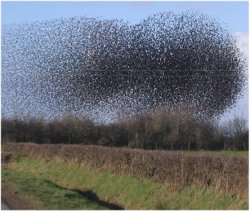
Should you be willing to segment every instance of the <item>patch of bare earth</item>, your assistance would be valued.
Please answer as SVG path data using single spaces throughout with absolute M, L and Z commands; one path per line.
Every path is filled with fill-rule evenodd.
M 28 203 L 28 202 L 23 199 L 18 191 L 13 190 L 5 185 L 2 184 L 1 190 L 2 192 L 1 196 L 1 200 L 10 208 L 8 209 L 19 210 L 23 210 L 32 209 L 32 208 Z

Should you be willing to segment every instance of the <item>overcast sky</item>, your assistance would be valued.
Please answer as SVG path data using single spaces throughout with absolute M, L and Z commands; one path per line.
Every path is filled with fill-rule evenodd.
M 225 25 L 228 31 L 235 36 L 238 46 L 248 59 L 248 1 L 242 2 L 188 2 L 139 2 L 47 2 L 2 2 L 2 24 L 5 25 L 16 23 L 16 24 L 20 23 L 37 21 L 54 19 L 55 18 L 81 16 L 107 18 L 116 18 L 126 20 L 132 23 L 138 22 L 149 15 L 159 12 L 168 11 L 172 11 L 178 13 L 188 10 L 195 11 L 199 11 L 210 15 L 216 18 Z M 235 107 L 226 112 L 223 119 L 225 120 L 234 116 L 235 115 L 241 115 L 248 119 L 248 86 L 244 91 L 242 96 L 238 101 Z

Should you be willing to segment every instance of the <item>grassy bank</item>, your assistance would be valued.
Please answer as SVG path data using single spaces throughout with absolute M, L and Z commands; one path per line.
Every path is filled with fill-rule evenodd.
M 39 209 L 43 208 L 50 209 L 107 209 L 112 205 L 118 205 L 126 209 L 248 209 L 248 204 L 247 200 L 240 200 L 234 195 L 216 192 L 211 189 L 205 189 L 195 186 L 187 187 L 179 190 L 175 190 L 171 187 L 166 185 L 154 182 L 150 180 L 141 180 L 128 176 L 116 175 L 109 172 L 96 169 L 94 170 L 84 166 L 79 166 L 67 163 L 58 163 L 54 161 L 46 161 L 39 159 L 29 159 L 25 157 L 21 157 L 5 165 L 2 173 L 3 184 L 10 184 L 18 189 L 24 196 L 27 195 L 34 197 L 34 209 Z
M 3 169 L 2 175 L 3 177 L 3 184 L 8 187 L 9 190 L 16 193 L 19 193 L 19 197 L 20 197 L 28 204 L 30 208 L 37 209 L 94 209 L 92 210 L 101 209 L 115 209 L 113 205 L 102 201 L 92 195 L 92 199 L 90 199 L 90 193 L 67 189 L 57 185 L 41 177 L 37 177 L 30 174 L 26 172 L 7 169 Z

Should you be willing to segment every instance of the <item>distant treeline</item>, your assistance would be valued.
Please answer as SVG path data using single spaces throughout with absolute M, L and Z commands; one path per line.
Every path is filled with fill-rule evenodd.
M 216 120 L 203 120 L 195 117 L 194 113 L 190 112 L 175 112 L 164 109 L 159 109 L 150 113 L 138 115 L 132 118 L 125 118 L 109 124 L 98 124 L 86 118 L 69 115 L 51 120 L 47 120 L 42 117 L 16 117 L 8 118 L 2 117 L 1 123 L 2 125 L 2 141 L 5 142 L 11 141 L 16 142 L 32 142 L 41 144 L 46 143 L 56 144 L 60 143 L 69 144 L 87 144 L 109 146 L 139 148 L 142 149 L 158 149 L 181 150 L 220 150 L 224 149 L 239 150 L 248 150 L 248 130 L 247 121 L 240 117 L 236 117 L 220 126 Z

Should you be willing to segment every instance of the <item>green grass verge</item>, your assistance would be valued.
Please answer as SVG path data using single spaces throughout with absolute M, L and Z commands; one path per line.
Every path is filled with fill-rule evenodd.
M 141 180 L 128 176 L 117 175 L 107 172 L 95 169 L 90 169 L 83 166 L 78 166 L 67 163 L 59 163 L 52 161 L 47 162 L 39 159 L 30 159 L 22 157 L 17 160 L 10 162 L 3 171 L 2 180 L 22 187 L 21 191 L 28 194 L 33 194 L 37 196 L 37 200 L 46 201 L 46 209 L 56 209 L 64 201 L 73 200 L 68 204 L 64 204 L 63 209 L 83 209 L 81 206 L 90 206 L 84 209 L 92 209 L 97 205 L 84 202 L 78 202 L 84 199 L 76 194 L 72 189 L 87 190 L 97 195 L 100 200 L 120 205 L 126 209 L 248 209 L 248 204 L 247 200 L 243 201 L 238 199 L 234 196 L 224 193 L 217 193 L 210 189 L 205 189 L 198 187 L 188 187 L 178 191 L 171 189 L 171 187 L 167 187 L 163 184 L 156 183 L 150 180 Z M 70 195 L 74 196 L 72 198 L 66 197 Z M 24 192 L 28 188 L 30 192 Z M 63 187 L 58 190 L 58 186 Z M 37 194 L 32 193 L 37 191 Z M 18 180 L 17 178 L 24 178 Z
M 47 180 L 37 177 L 35 177 L 28 173 L 24 172 L 17 171 L 9 169 L 3 169 L 2 173 L 3 181 L 2 179 L 3 184 L 10 188 L 15 190 L 15 192 L 19 192 L 26 202 L 28 202 L 32 208 L 37 209 L 89 209 L 97 210 L 98 209 L 111 209 L 111 207 L 99 204 L 95 201 L 82 196 L 79 192 L 65 188 L 59 186 Z
M 191 151 L 194 153 L 198 155 L 213 155 L 220 156 L 235 157 L 248 157 L 248 151 L 228 151 L 224 150 L 218 151 L 206 151 L 200 150 L 202 151 Z

